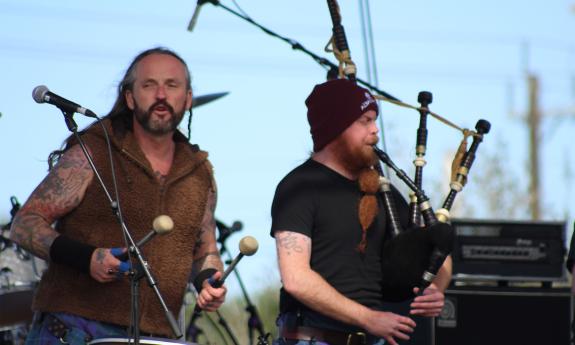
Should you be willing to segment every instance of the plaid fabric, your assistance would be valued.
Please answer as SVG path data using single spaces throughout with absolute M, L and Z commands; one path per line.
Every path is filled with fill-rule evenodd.
M 122 327 L 87 319 L 74 315 L 63 313 L 43 313 L 42 317 L 37 317 L 30 330 L 26 339 L 25 345 L 60 345 L 64 344 L 75 345 L 84 345 L 94 339 L 109 337 L 126 337 L 128 332 Z M 49 318 L 48 314 L 60 320 L 66 326 L 68 330 L 65 334 L 62 339 L 55 337 L 48 329 Z

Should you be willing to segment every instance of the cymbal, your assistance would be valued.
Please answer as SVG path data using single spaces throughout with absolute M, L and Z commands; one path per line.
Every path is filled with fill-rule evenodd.
M 222 97 L 226 96 L 229 92 L 219 92 L 221 93 L 216 93 L 204 95 L 196 97 L 193 97 L 192 109 L 193 108 L 198 107 Z

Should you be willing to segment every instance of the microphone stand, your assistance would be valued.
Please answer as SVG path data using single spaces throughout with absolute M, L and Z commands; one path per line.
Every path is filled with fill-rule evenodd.
M 307 49 L 300 43 L 292 39 L 281 36 L 254 21 L 253 19 L 241 14 L 222 4 L 217 0 L 205 0 L 204 3 L 207 2 L 220 7 L 238 17 L 259 28 L 270 36 L 277 38 L 291 45 L 292 49 L 300 51 L 306 54 L 319 64 L 328 69 L 328 75 L 333 75 L 334 71 L 338 70 L 338 66 L 330 61 L 315 54 Z M 361 79 L 355 78 L 356 82 L 393 101 L 400 101 L 399 99 Z M 337 72 L 334 73 L 337 75 Z
M 227 322 L 223 317 L 219 310 L 214 311 L 218 317 L 218 322 L 224 329 L 232 341 L 234 345 L 239 345 L 239 343 L 237 339 L 233 333 Z
M 81 137 L 78 132 L 78 128 L 73 118 L 73 112 L 69 112 L 61 109 L 64 115 L 66 125 L 76 138 L 90 166 L 110 203 L 111 207 L 119 222 L 123 232 L 124 236 L 128 243 L 128 248 L 133 248 L 129 252 L 129 256 L 133 255 L 137 260 L 137 268 L 130 267 L 130 274 L 132 285 L 132 328 L 134 344 L 139 345 L 140 330 L 139 329 L 139 309 L 138 305 L 139 289 L 139 280 L 144 276 L 146 276 L 148 283 L 155 293 L 165 314 L 167 320 L 176 338 L 181 338 L 182 334 L 178 327 L 177 321 L 167 306 L 158 288 L 157 283 L 152 274 L 144 257 L 132 237 L 123 219 L 120 206 L 118 201 L 113 200 L 94 163 Z M 114 175 L 111 151 L 109 150 L 112 170 Z M 108 144 L 108 148 L 110 148 L 109 140 L 104 127 L 104 131 Z M 119 196 L 116 189 L 116 197 Z M 99 117 L 97 121 L 101 124 Z
M 200 313 L 192 312 L 189 325 L 188 326 L 186 332 L 186 340 L 188 341 L 197 342 L 198 340 L 199 335 L 204 333 L 203 330 L 195 325 L 196 320 L 203 315 Z
M 262 323 L 256 308 L 252 303 L 247 293 L 247 291 L 242 280 L 238 271 L 234 268 L 234 273 L 239 283 L 242 293 L 247 305 L 245 309 L 249 313 L 248 322 L 248 326 L 249 344 L 253 344 L 254 336 L 254 329 L 257 330 L 260 336 L 265 336 Z M 231 254 L 225 245 L 225 238 L 221 239 L 218 239 L 221 245 L 220 250 L 220 254 L 227 253 L 228 260 L 232 260 Z
M 194 343 L 197 343 L 200 334 L 204 334 L 205 333 L 202 329 L 195 326 L 196 319 L 202 316 L 202 313 L 193 312 L 191 319 L 186 332 L 186 340 Z M 214 329 L 215 329 L 219 336 L 226 345 L 229 344 L 223 333 L 212 318 L 208 315 L 206 315 L 208 321 Z M 218 323 L 222 324 L 223 321 L 227 326 L 222 325 L 227 331 L 230 338 L 236 345 L 238 344 L 238 342 L 234 335 L 231 332 L 225 320 Z M 221 321 L 223 319 L 218 311 L 218 315 Z
M 186 332 L 187 338 L 189 340 L 196 342 L 199 334 L 203 333 L 202 330 L 195 326 L 195 322 L 202 314 L 202 310 L 196 305 L 192 314 L 191 319 Z M 240 345 L 237 339 L 233 333 L 227 322 L 219 310 L 214 311 L 218 317 L 218 322 L 222 327 L 228 335 L 232 341 L 234 345 Z M 221 337 L 225 342 L 225 338 L 219 329 L 215 325 L 215 327 L 219 332 Z M 209 321 L 213 321 L 209 318 L 208 316 Z M 197 302 L 197 295 L 196 300 Z

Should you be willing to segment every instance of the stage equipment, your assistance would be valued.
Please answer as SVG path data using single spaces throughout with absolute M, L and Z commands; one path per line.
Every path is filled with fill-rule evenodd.
M 326 47 L 326 52 L 333 52 L 336 56 L 339 62 L 340 60 L 339 73 L 340 77 L 344 76 L 354 81 L 356 77 L 356 67 L 354 62 L 352 61 L 344 29 L 341 23 L 341 17 L 338 4 L 335 0 L 327 0 L 328 7 L 330 12 L 330 16 L 332 20 L 332 31 L 333 35 Z M 330 44 L 332 48 L 329 48 Z
M 230 259 L 229 260 L 230 264 L 232 260 L 231 255 L 227 249 L 225 242 L 230 235 L 243 229 L 243 224 L 239 221 L 234 221 L 232 225 L 228 226 L 216 218 L 215 223 L 218 230 L 218 236 L 216 240 L 220 245 L 220 255 L 223 255 L 226 251 Z M 197 326 L 196 323 L 199 318 L 202 314 L 199 309 L 194 309 L 186 331 L 186 340 L 197 342 L 199 335 L 205 332 Z M 245 290 L 243 283 L 240 278 L 238 271 L 234 269 L 234 273 L 237 277 L 245 297 L 248 302 L 248 306 L 250 305 L 250 301 Z M 208 320 L 218 332 L 221 338 L 225 339 L 224 335 L 218 327 L 215 321 L 208 317 Z M 217 312 L 221 324 L 222 322 L 227 324 L 224 318 Z M 232 340 L 236 343 L 235 336 L 231 335 Z M 251 327 L 250 330 L 250 344 L 252 343 L 251 338 Z M 190 283 L 190 292 L 192 289 Z
M 551 288 L 547 289 L 533 288 L 469 286 L 447 288 L 445 295 L 445 305 L 439 317 L 435 318 L 435 335 L 433 344 L 442 345 L 481 345 L 485 344 L 496 345 L 520 344 L 525 345 L 558 344 L 570 344 L 571 318 L 571 294 L 568 288 Z
M 416 157 L 413 163 L 415 167 L 415 171 L 414 184 L 420 189 L 422 189 L 423 175 L 423 168 L 426 164 L 425 158 L 428 132 L 427 127 L 427 116 L 429 112 L 428 104 L 432 103 L 432 93 L 425 91 L 421 91 L 418 96 L 418 101 L 421 106 L 419 110 L 420 116 L 420 120 L 416 140 Z M 424 226 L 421 219 L 421 213 L 417 201 L 417 197 L 413 191 L 410 194 L 410 214 L 408 228 Z
M 392 234 L 400 234 L 385 243 L 382 255 L 382 265 L 383 283 L 385 299 L 389 301 L 401 301 L 414 296 L 410 290 L 414 286 L 419 286 L 419 294 L 432 282 L 444 261 L 452 251 L 454 234 L 452 228 L 446 224 L 449 220 L 449 212 L 452 206 L 456 195 L 463 187 L 466 181 L 468 173 L 473 163 L 478 146 L 482 141 L 483 135 L 489 132 L 490 128 L 489 122 L 485 120 L 479 120 L 476 125 L 476 133 L 469 149 L 463 154 L 455 172 L 450 185 L 451 189 L 441 209 L 436 215 L 430 205 L 429 199 L 421 188 L 413 181 L 407 175 L 404 171 L 397 167 L 386 153 L 374 146 L 374 151 L 380 160 L 396 172 L 396 174 L 413 192 L 412 202 L 416 203 L 426 226 L 430 230 L 422 232 L 417 226 L 401 232 L 396 229 L 392 228 Z M 409 218 L 416 221 L 419 216 L 415 214 Z M 398 219 L 398 215 L 390 215 L 391 220 Z M 393 200 L 384 196 L 386 204 Z M 387 205 L 388 212 L 395 207 Z M 462 144 L 459 151 L 466 146 Z M 385 190 L 385 182 L 381 188 Z M 417 276 L 421 277 L 417 281 Z
M 220 255 L 227 251 L 225 244 L 225 242 L 229 236 L 236 232 L 240 231 L 244 228 L 242 222 L 238 221 L 234 221 L 231 226 L 228 226 L 222 222 L 216 219 L 216 226 L 218 230 L 218 236 L 216 240 L 221 246 L 220 251 Z
M 256 307 L 252 302 L 248 294 L 238 270 L 234 270 L 234 274 L 239 284 L 243 296 L 246 303 L 245 309 L 249 314 L 247 323 L 248 329 L 248 339 L 250 344 L 253 344 L 254 340 L 254 330 L 259 333 L 258 340 L 265 339 L 266 334 L 264 331 L 262 322 Z M 239 221 L 234 221 L 230 227 L 220 221 L 216 220 L 216 225 L 218 229 L 219 233 L 217 240 L 220 245 L 220 254 L 227 253 L 229 260 L 227 261 L 232 262 L 231 252 L 227 248 L 225 242 L 228 237 L 235 232 L 239 231 L 243 228 L 243 224 Z
M 224 283 L 227 277 L 235 268 L 235 267 L 244 256 L 250 256 L 256 253 L 258 249 L 258 242 L 254 237 L 250 236 L 245 236 L 240 240 L 239 244 L 239 248 L 240 252 L 233 260 L 225 270 L 222 275 L 221 278 L 216 280 L 212 277 L 209 278 L 208 281 L 211 286 L 217 288 L 221 287 Z
M 192 108 L 195 108 L 216 100 L 227 95 L 228 95 L 229 92 L 222 92 L 218 93 L 203 95 L 197 97 L 193 97 L 192 106 Z
M 136 247 L 140 248 L 152 239 L 157 235 L 165 235 L 172 231 L 174 225 L 173 221 L 170 216 L 165 215 L 161 215 L 154 218 L 152 226 L 153 230 L 151 231 L 136 243 Z M 129 256 L 128 251 L 124 252 L 118 255 L 115 255 L 114 250 L 119 248 L 112 249 L 112 254 L 116 256 L 120 261 L 124 261 L 128 260 Z M 129 251 L 131 253 L 135 253 L 135 249 L 130 246 Z
M 397 176 L 409 186 L 416 195 L 419 208 L 428 228 L 391 229 L 392 238 L 385 242 L 382 252 L 382 283 L 384 300 L 392 302 L 398 302 L 414 297 L 413 287 L 420 287 L 419 294 L 430 284 L 444 261 L 451 251 L 453 231 L 449 225 L 438 221 L 423 190 L 419 189 L 403 170 L 399 169 L 391 160 L 387 154 L 374 146 L 374 151 L 380 160 L 396 172 Z M 394 201 L 384 196 L 387 211 L 395 209 Z M 390 219 L 399 219 L 398 215 L 391 214 Z
M 452 256 L 453 260 L 453 280 L 486 281 L 535 281 L 548 282 L 566 280 L 566 272 L 564 264 L 566 223 L 562 222 L 485 220 L 454 219 L 452 223 L 456 234 Z
M 46 266 L 44 261 L 34 256 L 9 239 L 10 228 L 15 215 L 20 208 L 20 204 L 14 195 L 10 199 L 12 207 L 10 213 L 11 217 L 9 222 L 0 226 L 0 344 L 18 344 L 26 337 L 29 325 L 32 320 L 32 302 L 35 289 Z
M 219 0 L 199 0 L 198 2 L 203 4 L 208 2 L 217 7 L 219 7 L 249 23 L 257 27 L 267 34 L 271 36 L 279 39 L 290 45 L 293 50 L 302 52 L 309 56 L 315 61 L 328 71 L 328 75 L 337 77 L 339 68 L 337 65 L 327 59 L 320 56 L 312 52 L 306 48 L 300 43 L 293 39 L 281 36 L 269 29 L 257 23 L 253 19 L 234 10 L 224 5 Z M 399 101 L 397 98 L 386 92 L 377 88 L 376 87 L 361 79 L 356 77 L 355 79 L 357 83 L 363 85 L 389 100 Z M 191 19 L 188 28 L 192 21 Z
M 198 0 L 191 19 L 188 25 L 188 31 L 192 32 L 197 22 L 200 13 L 201 7 L 207 2 L 211 2 L 208 0 Z
M 34 88 L 32 95 L 34 100 L 38 103 L 48 103 L 54 105 L 59 108 L 64 112 L 75 113 L 79 113 L 92 118 L 97 118 L 97 116 L 94 112 L 49 91 L 48 87 L 41 85 Z
M 256 253 L 259 245 L 256 239 L 251 236 L 244 236 L 239 243 L 239 249 L 240 253 L 235 257 L 222 274 L 221 278 L 217 280 L 212 277 L 208 278 L 208 283 L 213 287 L 218 288 L 222 286 L 231 272 L 234 271 L 236 266 L 244 256 L 250 256 Z M 239 344 L 231 329 L 225 320 L 217 310 L 216 312 L 219 318 L 219 322 L 230 337 L 235 345 Z M 192 320 L 189 327 L 193 327 L 194 318 L 198 318 L 202 311 L 202 309 L 196 304 L 193 311 Z M 187 333 L 190 333 L 189 329 Z

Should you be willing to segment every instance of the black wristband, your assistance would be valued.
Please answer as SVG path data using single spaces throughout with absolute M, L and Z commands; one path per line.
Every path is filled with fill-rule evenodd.
M 201 291 L 203 287 L 203 281 L 209 278 L 215 274 L 218 270 L 211 268 L 207 268 L 198 273 L 193 282 L 195 288 L 197 292 Z
M 59 235 L 53 242 L 50 248 L 50 258 L 52 262 L 66 265 L 77 269 L 85 273 L 90 273 L 90 264 L 92 255 L 96 248 L 96 247 L 71 239 L 64 235 Z

